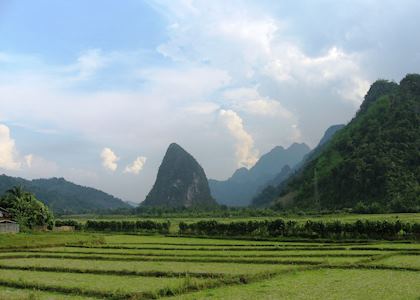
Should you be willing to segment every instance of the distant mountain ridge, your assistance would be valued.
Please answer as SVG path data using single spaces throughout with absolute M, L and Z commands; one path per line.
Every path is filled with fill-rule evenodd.
M 308 164 L 319 155 L 336 133 L 340 130 L 346 126 L 343 124 L 337 124 L 329 127 L 325 132 L 323 136 L 316 147 L 304 156 L 302 160 L 292 169 L 284 169 L 272 180 L 267 183 L 265 188 L 260 191 L 255 196 L 252 200 L 252 206 L 266 206 L 270 204 L 280 193 L 281 188 L 285 185 L 302 171 L 307 164 Z
M 263 155 L 251 169 L 241 168 L 235 171 L 233 175 L 228 180 L 222 181 L 210 179 L 209 184 L 212 195 L 218 203 L 233 206 L 246 206 L 250 204 L 252 199 L 258 191 L 262 190 L 267 185 L 270 180 L 274 180 L 277 175 L 282 172 L 283 168 L 287 166 L 291 169 L 311 150 L 305 143 L 295 143 L 286 149 L 280 146 L 277 146 L 267 153 Z M 283 171 L 286 172 L 287 168 Z
M 156 180 L 151 190 L 141 205 L 145 206 L 160 207 L 186 207 L 209 208 L 217 206 L 216 202 L 211 196 L 207 178 L 203 169 L 195 159 L 195 158 L 176 143 L 169 144 L 169 146 L 159 168 Z
M 35 194 L 37 198 L 48 206 L 56 213 L 65 214 L 88 213 L 97 212 L 105 210 L 131 207 L 120 199 L 115 197 L 100 190 L 75 184 L 62 178 L 39 179 L 29 180 L 21 178 L 8 176 L 4 174 L 0 176 L 0 196 L 14 186 L 21 186 L 25 189 Z

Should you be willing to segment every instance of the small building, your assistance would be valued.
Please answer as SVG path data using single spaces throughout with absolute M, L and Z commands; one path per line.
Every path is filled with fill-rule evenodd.
M 19 229 L 19 224 L 12 220 L 10 212 L 6 209 L 0 207 L 0 233 L 18 233 L 20 228 Z
M 0 220 L 3 219 L 11 219 L 11 215 L 9 211 L 7 209 L 0 207 Z

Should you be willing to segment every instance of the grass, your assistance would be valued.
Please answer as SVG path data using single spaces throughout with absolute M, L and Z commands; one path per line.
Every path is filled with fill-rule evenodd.
M 7 246 L 1 244 L 0 257 L 0 299 L 5 299 L 6 295 L 19 297 L 20 293 L 24 299 L 61 299 L 65 297 L 82 299 L 91 297 L 108 299 L 151 299 L 178 295 L 179 299 L 338 299 L 365 299 L 368 294 L 370 299 L 416 299 L 420 294 L 412 285 L 419 280 L 420 243 L 388 242 L 341 242 L 337 243 L 260 241 L 155 236 L 63 233 L 55 234 L 46 234 L 8 236 Z M 13 239 L 21 240 L 27 238 L 29 242 L 12 244 Z M 398 293 L 399 288 L 404 289 L 403 293 Z
M 362 259 L 359 257 L 349 257 L 341 256 L 337 257 L 331 256 L 320 256 L 316 257 L 306 256 L 296 257 L 298 256 L 288 257 L 217 257 L 210 256 L 206 257 L 184 257 L 180 256 L 174 257 L 150 256 L 129 256 L 109 254 L 105 255 L 100 255 L 78 254 L 72 253 L 68 254 L 42 253 L 12 253 L 7 256 L 4 254 L 2 259 L 30 258 L 34 259 L 38 258 L 65 259 L 73 259 L 84 260 L 119 261 L 142 262 L 150 261 L 163 262 L 184 262 L 221 263 L 235 264 L 239 263 L 244 264 L 294 264 L 305 265 L 303 264 L 313 265 L 323 263 L 327 263 L 331 264 L 336 263 L 354 263 Z
M 88 265 L 85 260 L 80 260 L 36 258 L 31 258 L 27 259 L 9 259 L 0 261 L 0 266 L 30 266 L 57 267 L 75 269 L 111 270 L 146 271 L 178 272 L 201 273 L 219 273 L 235 275 L 240 275 L 252 273 L 257 273 L 267 271 L 273 272 L 288 269 L 292 269 L 296 266 L 290 265 L 277 265 L 255 264 L 243 264 L 239 263 L 231 264 L 222 263 L 172 262 L 146 262 L 109 261 L 91 260 Z
M 375 265 L 386 266 L 398 267 L 407 268 L 415 268 L 419 270 L 420 270 L 420 256 L 418 255 L 394 255 L 396 256 L 386 257 L 386 258 L 379 261 L 375 261 L 371 263 Z
M 103 238 L 101 236 L 97 235 L 81 233 L 20 233 L 18 234 L 0 234 L 0 250 L 5 249 L 11 249 L 42 247 L 47 247 L 63 245 L 70 244 L 100 244 L 104 242 Z
M 150 292 L 165 288 L 173 288 L 180 287 L 183 283 L 183 279 L 179 278 L 165 278 L 164 281 L 158 278 L 150 277 L 127 277 L 103 275 L 83 274 L 78 274 L 59 272 L 46 272 L 32 271 L 30 272 L 18 270 L 2 270 L 0 273 L 0 281 L 2 280 L 12 282 L 23 282 L 28 283 L 62 287 L 67 288 L 76 288 L 109 293 L 129 293 Z
M 29 290 L 21 289 L 6 287 L 0 287 L 0 295 L 2 300 L 62 300 L 60 299 L 67 300 L 92 300 L 97 298 L 84 297 L 82 296 L 63 295 L 62 293 L 46 292 L 39 291 L 35 290 Z
M 128 256 L 164 256 L 175 257 L 179 256 L 188 257 L 188 256 L 195 257 L 211 256 L 212 257 L 285 257 L 297 257 L 306 256 L 310 257 L 319 256 L 365 256 L 383 254 L 385 251 L 373 250 L 327 250 L 323 249 L 305 250 L 293 250 L 271 251 L 211 251 L 203 250 L 199 251 L 195 250 L 189 251 L 165 250 L 138 250 L 118 249 L 96 248 L 66 247 L 55 247 L 32 250 L 23 250 L 27 253 L 32 253 L 28 251 L 32 251 L 35 253 L 50 253 L 69 254 L 73 253 L 82 254 L 97 254 L 101 255 L 112 254 L 116 254 Z M 0 253 L 0 257 L 2 254 L 7 255 L 7 253 Z
M 247 285 L 235 286 L 203 291 L 173 299 L 228 299 L 237 300 L 266 299 L 363 299 L 380 299 L 384 300 L 388 299 L 393 300 L 399 299 L 403 300 L 414 299 L 418 299 L 420 292 L 420 273 L 413 273 L 397 271 L 373 270 L 339 270 L 324 269 L 320 270 L 311 270 L 282 275 L 268 280 Z

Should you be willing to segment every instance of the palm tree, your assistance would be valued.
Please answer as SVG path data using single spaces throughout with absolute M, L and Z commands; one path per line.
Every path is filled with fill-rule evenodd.
M 15 198 L 21 199 L 22 198 L 28 193 L 24 190 L 22 185 L 18 185 L 20 186 L 15 186 L 12 188 L 6 191 L 7 194 Z

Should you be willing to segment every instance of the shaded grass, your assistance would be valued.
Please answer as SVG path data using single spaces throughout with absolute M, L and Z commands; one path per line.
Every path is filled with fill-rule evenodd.
M 267 258 L 290 257 L 367 257 L 384 253 L 379 251 L 354 251 L 350 254 L 349 251 L 317 251 L 314 253 L 307 251 L 295 251 L 275 253 L 262 253 L 249 254 L 249 252 L 225 252 L 197 251 L 193 253 L 187 252 L 188 253 L 183 252 L 177 253 L 165 251 L 163 252 L 143 252 L 139 251 L 129 252 L 119 249 L 107 251 L 96 251 L 93 249 L 87 249 L 91 251 L 72 249 L 69 251 L 65 248 L 61 250 L 45 249 L 47 250 L 26 250 L 25 253 L 46 253 L 65 254 L 104 255 L 137 256 L 170 257 L 214 257 L 229 258 L 227 257 L 236 258 Z M 7 256 L 7 253 L 2 254 Z
M 306 246 L 298 247 L 300 246 L 290 247 L 279 246 L 277 247 L 190 247 L 186 246 L 172 247 L 155 247 L 151 246 L 145 247 L 137 247 L 133 246 L 131 247 L 127 246 L 115 245 L 112 246 L 108 245 L 100 246 L 78 245 L 67 245 L 67 247 L 85 248 L 108 249 L 114 249 L 137 250 L 154 250 L 163 251 L 167 250 L 186 251 L 278 251 L 301 250 L 312 250 L 316 249 L 331 250 L 346 250 L 350 248 L 344 247 L 322 246 L 316 247 L 310 247 Z

